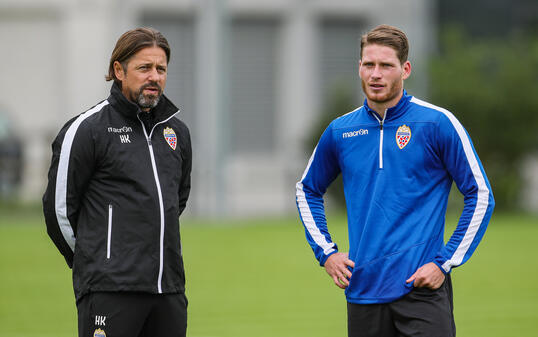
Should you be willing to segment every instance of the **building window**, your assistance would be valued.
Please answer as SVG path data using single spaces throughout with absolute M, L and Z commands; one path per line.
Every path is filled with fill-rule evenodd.
M 142 22 L 143 26 L 149 26 L 158 30 L 165 36 L 169 43 L 171 50 L 171 56 L 168 70 L 167 83 L 165 91 L 166 96 L 177 106 L 180 111 L 177 117 L 186 123 L 190 130 L 195 130 L 196 112 L 195 80 L 196 62 L 196 57 L 195 34 L 194 21 L 192 17 L 184 16 L 177 17 L 168 15 L 150 14 L 146 14 L 142 16 Z
M 232 21 L 230 40 L 230 61 L 229 86 L 226 90 L 229 95 L 230 151 L 235 154 L 242 153 L 256 153 L 273 151 L 275 146 L 275 130 L 277 98 L 276 94 L 277 60 L 279 25 L 278 20 L 264 19 L 236 19 Z
M 346 90 L 352 101 L 352 106 L 350 110 L 362 104 L 362 97 L 360 81 L 358 73 L 358 65 L 360 54 L 360 38 L 364 31 L 364 26 L 361 21 L 357 20 L 341 19 L 331 19 L 322 20 L 320 26 L 320 53 L 321 57 L 320 62 L 322 104 L 325 107 L 334 95 L 336 90 Z M 349 111 L 342 111 L 343 114 Z

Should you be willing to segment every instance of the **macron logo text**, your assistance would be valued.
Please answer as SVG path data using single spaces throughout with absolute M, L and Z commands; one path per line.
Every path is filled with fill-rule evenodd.
M 366 129 L 362 129 L 354 131 L 346 132 L 345 131 L 342 135 L 342 138 L 349 138 L 361 135 L 366 135 L 368 134 L 368 130 Z

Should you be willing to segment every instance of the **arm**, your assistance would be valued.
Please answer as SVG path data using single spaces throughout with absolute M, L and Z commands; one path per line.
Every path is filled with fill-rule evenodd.
M 191 185 L 192 156 L 192 152 L 190 136 L 188 128 L 185 125 L 183 131 L 182 129 L 181 136 L 183 140 L 182 155 L 182 167 L 181 182 L 179 186 L 179 214 L 177 215 L 181 215 L 185 208 L 190 193 Z
M 441 118 L 439 129 L 440 155 L 444 164 L 464 198 L 464 207 L 457 226 L 454 232 L 447 243 L 438 253 L 433 262 L 446 274 L 454 267 L 460 266 L 468 260 L 478 245 L 484 234 L 494 208 L 494 200 L 490 184 L 468 134 L 456 118 L 451 113 L 446 112 L 444 118 Z
M 413 282 L 414 287 L 425 287 L 436 289 L 440 287 L 445 279 L 445 274 L 450 272 L 452 268 L 465 263 L 473 253 L 483 236 L 492 213 L 494 206 L 494 200 L 488 180 L 468 134 L 456 118 L 450 112 L 445 111 L 438 128 L 438 150 L 440 157 L 448 172 L 454 180 L 459 190 L 464 196 L 464 208 L 460 217 L 457 227 L 448 242 L 438 253 L 433 262 L 428 263 L 420 267 L 406 282 Z
M 336 244 L 332 242 L 327 226 L 323 201 L 323 196 L 327 188 L 340 172 L 340 170 L 335 152 L 331 126 L 329 126 L 322 135 L 312 155 L 301 179 L 296 185 L 296 201 L 300 217 L 305 229 L 306 238 L 313 250 L 316 258 L 323 267 L 328 257 L 338 251 Z
M 72 268 L 75 245 L 76 228 L 80 205 L 80 201 L 93 171 L 93 141 L 89 130 L 81 126 L 85 113 L 67 122 L 52 144 L 52 158 L 48 176 L 48 184 L 43 199 L 43 208 L 48 234 L 60 252 L 64 257 L 69 267 Z

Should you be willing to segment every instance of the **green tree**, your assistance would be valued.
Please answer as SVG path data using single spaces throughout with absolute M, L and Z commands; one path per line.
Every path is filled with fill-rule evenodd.
M 460 29 L 447 29 L 441 40 L 441 51 L 431 62 L 431 74 L 430 101 L 449 110 L 457 116 L 472 137 L 476 149 L 483 163 L 493 189 L 498 208 L 516 208 L 522 184 L 520 173 L 520 165 L 525 156 L 538 149 L 538 38 L 534 36 L 517 36 L 510 39 L 497 39 L 473 41 L 465 36 Z

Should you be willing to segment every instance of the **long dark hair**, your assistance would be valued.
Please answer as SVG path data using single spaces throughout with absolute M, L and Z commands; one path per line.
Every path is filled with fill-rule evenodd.
M 104 78 L 108 81 L 113 80 L 119 82 L 115 75 L 114 68 L 114 62 L 118 61 L 122 66 L 125 72 L 126 70 L 129 59 L 140 50 L 144 48 L 156 46 L 163 49 L 167 58 L 167 64 L 170 60 L 170 48 L 167 40 L 160 32 L 153 28 L 149 27 L 140 27 L 126 32 L 119 38 L 111 55 L 108 73 Z

